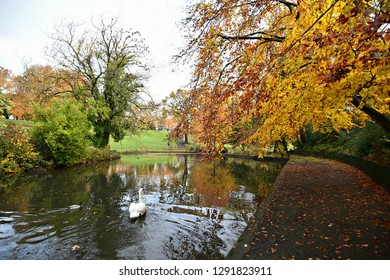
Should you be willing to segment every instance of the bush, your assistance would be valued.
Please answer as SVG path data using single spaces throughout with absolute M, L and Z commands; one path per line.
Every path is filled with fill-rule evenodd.
M 86 148 L 91 144 L 89 140 L 91 136 L 90 124 L 85 113 L 84 113 L 81 105 L 74 100 L 70 99 L 58 99 L 53 101 L 49 108 L 35 108 L 35 125 L 33 131 L 33 138 L 42 151 L 41 152 L 49 159 L 53 159 L 55 164 L 68 166 L 86 162 L 88 155 Z
M 30 143 L 30 139 L 24 128 L 14 123 L 7 123 L 1 125 L 0 134 L 0 175 L 3 176 L 11 175 L 22 172 L 29 169 L 33 168 L 34 166 L 40 159 L 39 153 L 36 152 L 33 145 Z
M 120 158 L 120 154 L 116 151 L 114 150 L 110 150 L 110 145 L 108 145 L 104 148 L 99 148 L 101 149 L 91 146 L 87 147 L 87 158 L 89 162 L 103 161 L 106 160 L 118 159 Z
M 354 137 L 350 140 L 355 153 L 359 156 L 365 156 L 373 153 L 377 150 L 382 150 L 390 148 L 388 144 L 388 136 L 383 129 L 373 123 L 369 123 L 363 128 L 358 130 L 354 133 Z
M 357 127 L 348 132 L 342 131 L 339 133 L 334 132 L 330 134 L 313 133 L 309 126 L 307 129 L 305 135 L 305 144 L 302 150 L 306 151 L 343 154 L 363 158 L 377 163 L 378 164 L 386 166 L 390 164 L 390 135 L 375 123 L 367 122 L 365 126 L 361 128 Z

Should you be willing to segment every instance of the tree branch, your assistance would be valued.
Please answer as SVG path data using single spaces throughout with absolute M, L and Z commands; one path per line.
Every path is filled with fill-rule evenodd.
M 368 105 L 363 102 L 361 97 L 359 96 L 354 96 L 351 103 L 369 116 L 376 123 L 380 126 L 388 133 L 390 133 L 390 122 L 385 116 L 375 109 Z
M 390 133 L 390 120 L 388 119 L 382 114 L 378 111 L 367 104 L 363 101 L 361 96 L 360 93 L 364 88 L 367 88 L 371 86 L 376 77 L 375 75 L 372 75 L 372 78 L 358 89 L 352 99 L 351 103 L 357 108 L 368 115 L 372 120 L 380 126 L 388 133 Z
M 250 33 L 252 34 L 233 36 L 220 33 L 216 35 L 226 40 L 262 40 L 265 42 L 281 42 L 287 37 L 283 36 L 278 36 L 268 37 L 262 36 L 265 35 L 263 32 L 257 32 L 253 33 Z M 255 36 L 259 34 L 263 34 L 263 35 L 259 36 Z
M 279 0 L 278 2 L 287 6 L 291 13 L 292 13 L 293 8 L 297 7 L 297 4 L 295 3 L 283 0 Z

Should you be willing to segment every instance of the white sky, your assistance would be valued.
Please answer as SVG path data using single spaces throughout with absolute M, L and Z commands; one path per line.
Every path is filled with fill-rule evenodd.
M 155 99 L 159 100 L 187 84 L 188 72 L 181 69 L 171 63 L 172 56 L 177 53 L 178 49 L 183 43 L 179 30 L 178 23 L 184 15 L 185 0 L 57 0 L 0 0 L 0 66 L 11 70 L 15 74 L 19 74 L 23 68 L 23 63 L 36 64 L 44 64 L 48 61 L 44 55 L 45 47 L 51 44 L 48 35 L 52 33 L 54 25 L 64 19 L 68 19 L 83 22 L 90 23 L 92 18 L 97 19 L 109 17 L 119 17 L 120 26 L 124 28 L 129 27 L 140 32 L 149 47 L 154 67 L 147 85 L 150 93 Z

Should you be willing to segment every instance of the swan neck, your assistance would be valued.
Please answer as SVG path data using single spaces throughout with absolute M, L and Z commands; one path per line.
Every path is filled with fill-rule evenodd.
M 139 202 L 142 203 L 142 193 L 140 190 L 139 195 Z

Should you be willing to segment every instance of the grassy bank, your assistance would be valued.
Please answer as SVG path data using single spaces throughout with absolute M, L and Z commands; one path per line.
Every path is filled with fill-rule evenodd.
M 24 127 L 33 127 L 34 123 L 33 121 L 20 120 L 16 120 L 4 119 L 0 118 L 0 124 L 3 123 L 14 123 L 20 125 Z
M 124 139 L 119 142 L 114 142 L 111 138 L 110 143 L 111 150 L 115 150 L 120 153 L 143 152 L 182 152 L 185 150 L 183 148 L 179 148 L 175 142 L 173 142 L 168 145 L 167 138 L 169 132 L 163 131 L 148 130 L 140 132 L 138 135 L 126 135 Z M 0 123 L 9 123 L 9 122 L 17 124 L 27 128 L 31 128 L 35 125 L 33 121 L 16 120 L 0 119 Z
M 127 135 L 123 140 L 119 142 L 114 142 L 111 138 L 110 143 L 111 150 L 115 150 L 120 153 L 141 152 L 182 152 L 185 150 L 178 147 L 176 143 L 173 142 L 169 143 L 167 141 L 168 131 L 162 131 L 148 130 L 142 132 L 138 135 Z

